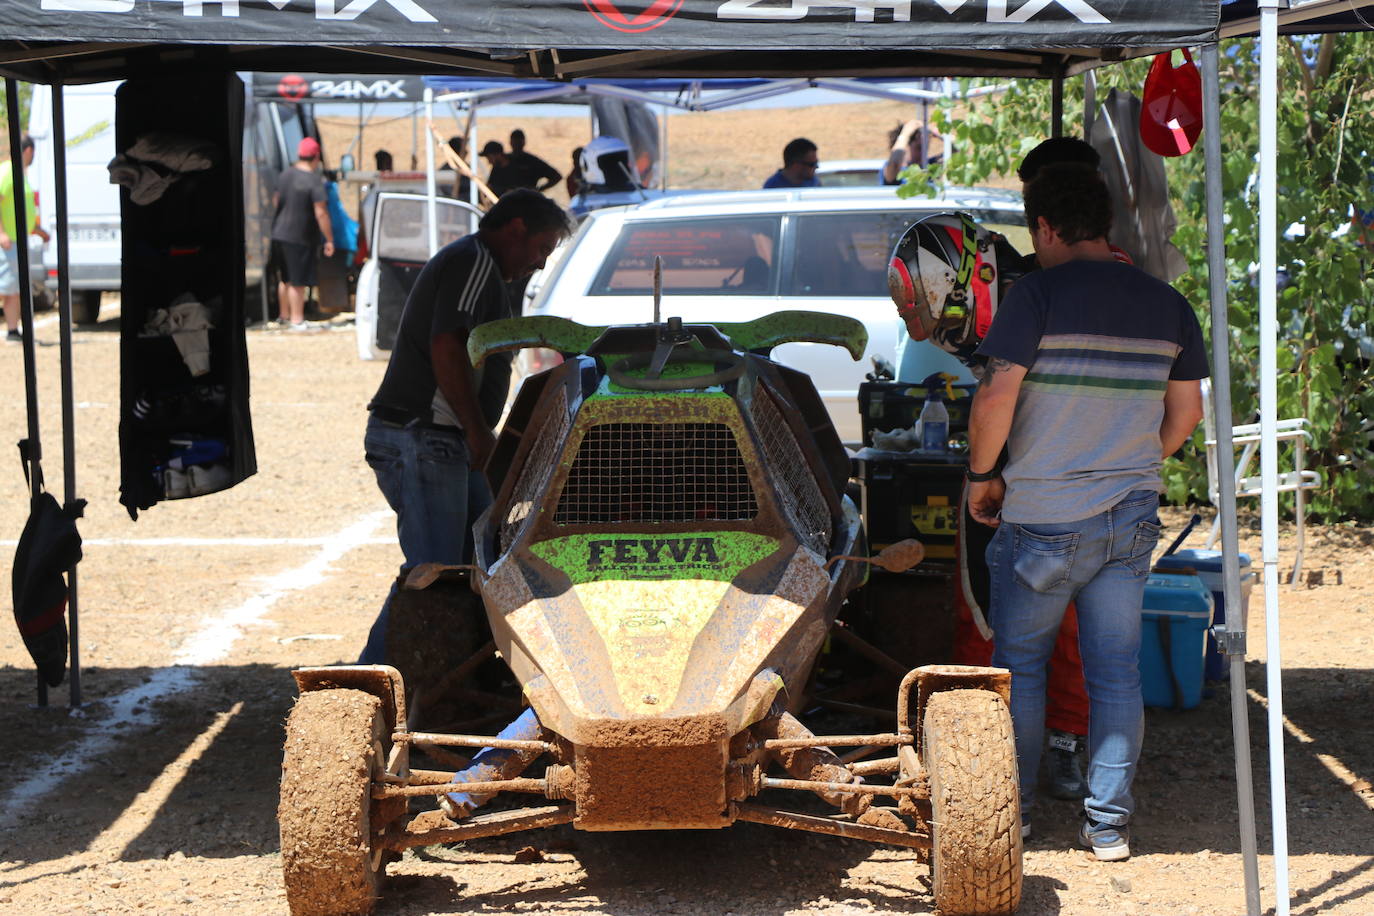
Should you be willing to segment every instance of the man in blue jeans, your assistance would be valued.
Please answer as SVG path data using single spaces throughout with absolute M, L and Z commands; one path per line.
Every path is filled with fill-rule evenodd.
M 1161 459 L 1183 446 L 1202 417 L 1200 382 L 1208 373 L 1200 326 L 1188 301 L 1166 284 L 1116 259 L 1106 239 L 1112 222 L 1109 194 L 1096 171 L 1080 165 L 1047 166 L 1025 189 L 1025 211 L 1041 270 L 1018 280 L 999 310 L 977 353 L 987 361 L 970 417 L 969 505 L 975 518 L 998 529 L 986 553 L 992 573 L 990 624 L 997 635 L 992 664 L 1012 670 L 1011 704 L 1021 785 L 1023 833 L 1028 831 L 1044 731 L 1046 669 L 1067 603 L 1077 603 L 1080 645 L 1090 702 L 1088 795 L 1079 840 L 1103 861 L 1128 858 L 1132 783 L 1144 733 L 1138 662 L 1143 590 L 1160 530 L 1157 514 Z M 1005 444 L 1008 457 L 1004 468 L 996 467 Z
M 538 270 L 571 228 L 566 214 L 556 203 L 531 189 L 509 191 L 482 218 L 477 232 L 441 248 L 422 269 L 406 301 L 386 373 L 370 404 L 364 450 L 383 494 L 397 515 L 397 531 L 406 569 L 422 563 L 462 564 L 472 561 L 471 523 L 490 503 L 491 495 L 482 471 L 495 443 L 493 431 L 508 395 L 511 364 L 510 353 L 490 355 L 479 372 L 472 367 L 467 354 L 468 333 L 479 324 L 520 314 L 509 286 Z M 386 634 L 394 584 L 359 659 L 360 664 L 381 664 L 386 656 Z

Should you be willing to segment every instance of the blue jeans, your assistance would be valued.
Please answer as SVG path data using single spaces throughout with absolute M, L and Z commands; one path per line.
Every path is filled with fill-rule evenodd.
M 369 417 L 365 435 L 365 455 L 386 500 L 397 515 L 397 534 L 404 558 L 403 571 L 427 561 L 455 565 L 473 561 L 472 523 L 491 503 L 490 489 L 482 473 L 471 470 L 468 452 L 462 432 L 415 426 L 403 428 Z M 381 664 L 385 661 L 386 633 L 391 602 L 396 590 L 395 582 L 372 628 L 358 664 Z
M 1127 825 L 1134 810 L 1131 788 L 1143 738 L 1143 710 L 1138 662 L 1144 587 L 1159 534 L 1158 493 L 1140 490 L 1131 492 L 1109 511 L 1075 522 L 1046 524 L 1001 523 L 986 553 L 992 573 L 990 622 L 995 634 L 993 664 L 1012 671 L 1011 713 L 1015 732 L 1023 812 L 1033 803 L 1044 733 L 1046 672 L 1066 606 L 1071 599 L 1077 603 L 1080 646 L 1090 704 L 1088 795 L 1084 807 L 1091 819 L 1118 826 Z

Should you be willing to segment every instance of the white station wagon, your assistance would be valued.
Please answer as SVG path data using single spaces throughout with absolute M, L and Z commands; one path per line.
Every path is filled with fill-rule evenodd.
M 911 223 L 936 211 L 965 210 L 980 223 L 1004 234 L 1019 251 L 1030 250 L 1020 196 L 1007 190 L 951 189 L 937 199 L 900 199 L 893 188 L 874 187 L 707 193 L 661 199 L 633 207 L 594 211 L 543 273 L 532 280 L 526 314 L 562 316 L 589 325 L 652 322 L 652 280 L 655 255 L 663 259 L 663 317 L 679 316 L 688 322 L 745 321 L 776 311 L 798 309 L 835 313 L 859 318 L 869 330 L 868 350 L 858 363 L 837 347 L 793 342 L 777 348 L 772 358 L 811 375 L 844 442 L 858 444 L 861 435 L 856 392 L 877 355 L 896 366 L 905 332 L 887 292 L 886 269 L 893 245 Z M 527 350 L 520 367 L 526 374 L 545 368 L 556 354 Z

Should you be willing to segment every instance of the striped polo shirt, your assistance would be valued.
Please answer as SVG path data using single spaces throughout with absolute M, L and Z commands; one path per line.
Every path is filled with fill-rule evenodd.
M 1139 269 L 1116 261 L 1076 260 L 1027 275 L 1016 282 L 1000 308 L 977 355 L 1004 359 L 1028 368 L 1019 393 L 1009 438 L 1002 519 L 1023 524 L 1073 522 L 1104 512 L 1133 490 L 1162 490 L 1159 430 L 1164 416 L 1163 400 L 1169 380 L 1197 380 L 1209 374 L 1199 321 L 1189 304 L 1176 290 Z

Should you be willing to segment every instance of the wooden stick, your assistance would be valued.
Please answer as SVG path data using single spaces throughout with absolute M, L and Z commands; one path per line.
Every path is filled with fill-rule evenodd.
M 477 175 L 473 173 L 470 167 L 448 144 L 434 125 L 430 122 L 429 129 L 434 138 L 440 152 L 448 163 L 457 171 L 467 177 L 476 184 L 480 192 L 487 200 L 489 204 L 493 204 L 498 200 L 498 196 Z

